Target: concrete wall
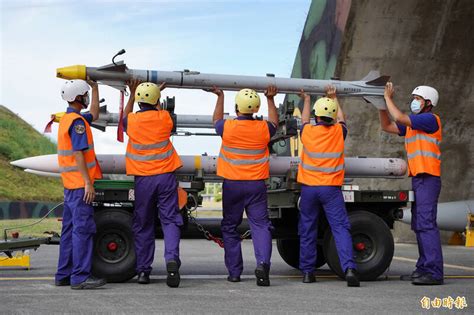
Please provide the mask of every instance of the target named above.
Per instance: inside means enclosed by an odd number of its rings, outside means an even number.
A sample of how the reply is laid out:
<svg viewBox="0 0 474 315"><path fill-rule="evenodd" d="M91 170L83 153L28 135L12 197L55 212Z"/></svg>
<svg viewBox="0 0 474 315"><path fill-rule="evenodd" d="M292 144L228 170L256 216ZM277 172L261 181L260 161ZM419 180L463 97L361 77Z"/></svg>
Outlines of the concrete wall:
<svg viewBox="0 0 474 315"><path fill-rule="evenodd" d="M335 75L348 80L362 78L370 69L378 69L383 73L391 76L396 88L395 100L397 105L407 112L411 92L416 85L433 85L440 92L440 101L434 112L439 113L443 125L442 160L442 187L440 202L474 198L474 41L474 2L470 0L401 0L395 1L357 0L352 3L336 68ZM359 100L349 99L343 102L351 135L346 143L346 155L357 155L406 157L402 138L381 132L377 112L371 105ZM399 181L383 181L377 180L357 181L364 186L376 188L411 188L410 179ZM407 225L399 223L396 227L394 235L398 241L410 241L414 238ZM443 233L445 240L448 233Z"/></svg>

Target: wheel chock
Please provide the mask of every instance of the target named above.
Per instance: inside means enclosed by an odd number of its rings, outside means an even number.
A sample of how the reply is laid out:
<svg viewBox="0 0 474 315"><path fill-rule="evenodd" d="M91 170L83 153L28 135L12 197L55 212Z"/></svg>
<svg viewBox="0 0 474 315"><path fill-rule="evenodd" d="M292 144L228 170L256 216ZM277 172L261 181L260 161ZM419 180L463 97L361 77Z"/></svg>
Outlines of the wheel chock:
<svg viewBox="0 0 474 315"><path fill-rule="evenodd" d="M30 268L30 255L29 250L24 250L26 251L18 251L13 254L11 258L7 257L0 257L0 267L22 267L27 269L28 271Z"/></svg>
<svg viewBox="0 0 474 315"><path fill-rule="evenodd" d="M474 247L474 214L470 213L468 213L467 218L466 235L466 239L465 246L468 247Z"/></svg>

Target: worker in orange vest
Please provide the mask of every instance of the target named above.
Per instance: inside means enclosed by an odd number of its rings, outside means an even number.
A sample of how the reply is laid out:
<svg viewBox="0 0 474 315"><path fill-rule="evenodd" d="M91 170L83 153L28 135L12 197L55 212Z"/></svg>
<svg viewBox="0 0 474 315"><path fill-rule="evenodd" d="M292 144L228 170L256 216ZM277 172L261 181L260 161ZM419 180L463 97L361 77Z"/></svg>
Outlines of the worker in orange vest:
<svg viewBox="0 0 474 315"><path fill-rule="evenodd" d="M412 215L411 228L415 232L418 244L419 258L416 264L416 268L411 275L403 275L400 280L408 280L417 285L443 285L443 258L439 231L436 221L438 200L441 188L441 157L440 144L442 140L442 128L439 116L433 113L432 109L437 105L439 98L437 90L429 86L418 86L413 91L410 106L412 114L408 115L400 111L393 101L394 90L392 82L387 82L384 95L388 110L394 121L391 120L386 110L379 110L381 126L384 131L405 137L405 146L407 154L409 174L412 178L412 188L416 197L411 209Z"/></svg>
<svg viewBox="0 0 474 315"><path fill-rule="evenodd" d="M158 86L153 83L147 82L141 83L135 80L129 83L130 97L124 112L124 127L129 137L126 153L126 174L135 177L135 207L133 219L133 229L137 262L136 269L138 276L138 283L143 284L150 283L151 266L154 258L155 242L155 221L157 217L157 206L164 238L164 255L166 263L167 277L167 286L172 287L178 287L180 282L179 268L181 264L179 256L180 228L183 224L183 219L179 211L178 202L178 183L174 172L183 165L170 140L174 124L169 112L162 109L159 102L160 98L160 90L164 89L165 85ZM133 114L133 106L135 101L139 104L140 110Z"/></svg>
<svg viewBox="0 0 474 315"><path fill-rule="evenodd" d="M102 174L95 155L93 138L90 126L91 122L99 118L99 96L97 83L92 81L76 80L67 80L61 90L61 96L69 105L65 115L60 119L58 134L58 159L64 190L64 207L58 266L55 281L55 286L71 286L71 289L91 289L102 286L107 282L103 279L92 277L91 272L93 249L93 237L96 231L96 226L94 220L94 210L91 204L95 197L94 184L95 179L101 178ZM89 106L89 85L92 85L92 100L90 113L80 113Z"/></svg>
<svg viewBox="0 0 474 315"><path fill-rule="evenodd" d="M302 114L302 126L300 134L303 147L303 151L298 169L297 180L301 185L300 213L298 227L300 239L300 251L299 268L304 273L303 283L311 283L316 281L314 273L317 257L317 243L318 219L321 209L323 209L335 240L341 268L345 273L345 277L348 286L355 287L360 286L352 249L352 240L350 232L350 225L341 189L344 179L344 143L347 133L344 114L338 103L335 86L327 86L326 90L327 96L317 100L314 106L316 121L314 125L310 123L310 96L301 91L301 96L304 100L304 106Z"/></svg>
<svg viewBox="0 0 474 315"><path fill-rule="evenodd" d="M210 91L218 96L213 118L216 131L222 138L222 144L217 163L217 175L224 178L223 187L223 219L221 223L225 254L225 264L229 272L228 281L233 282L239 282L243 267L241 247L241 239L237 229L241 221L245 209L251 230L257 266L255 271L257 286L270 286L269 274L271 253L272 249L271 223L268 216L267 203L267 189L265 181L269 176L269 152L268 145L271 138L275 133L278 125L278 114L274 102L274 97L278 92L276 87L270 85L265 92L268 105L268 121L260 120L253 117L260 107L260 98L256 91L249 89L242 89L236 94L235 102L236 120L224 119L224 96L223 91L215 87Z"/></svg>

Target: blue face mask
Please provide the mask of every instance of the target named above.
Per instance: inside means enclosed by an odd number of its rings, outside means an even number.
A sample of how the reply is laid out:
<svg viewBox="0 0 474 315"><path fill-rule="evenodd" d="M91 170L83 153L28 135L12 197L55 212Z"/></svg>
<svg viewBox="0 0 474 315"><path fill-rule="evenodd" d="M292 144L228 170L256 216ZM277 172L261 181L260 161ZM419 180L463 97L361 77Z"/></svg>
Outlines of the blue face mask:
<svg viewBox="0 0 474 315"><path fill-rule="evenodd" d="M411 111L415 114L416 114L420 113L422 109L421 106L421 101L414 99L413 99L410 105Z"/></svg>

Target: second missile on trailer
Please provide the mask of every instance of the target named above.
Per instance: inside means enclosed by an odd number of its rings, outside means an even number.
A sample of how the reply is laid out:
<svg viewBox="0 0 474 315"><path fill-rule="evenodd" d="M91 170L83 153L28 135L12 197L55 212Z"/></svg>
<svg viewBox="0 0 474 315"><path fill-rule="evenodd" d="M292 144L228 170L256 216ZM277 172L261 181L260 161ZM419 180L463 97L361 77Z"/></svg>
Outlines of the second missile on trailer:
<svg viewBox="0 0 474 315"><path fill-rule="evenodd" d="M123 61L107 65L99 67L87 67L83 65L74 65L57 69L57 77L65 79L84 79L89 78L110 86L123 90L127 80L135 79L160 84L166 82L167 86L176 88L209 89L215 86L225 90L238 90L244 88L251 88L263 93L269 85L276 85L280 93L291 93L298 94L302 88L309 94L325 95L325 86L329 84L336 86L339 96L358 96L373 104L378 108L385 108L385 103L383 97L385 83L389 80L390 76L381 76L378 71L372 71L365 77L357 81L323 80L295 78L280 78L273 75L261 76L251 76L201 73L196 71L169 71L147 70L129 69Z"/></svg>
<svg viewBox="0 0 474 315"><path fill-rule="evenodd" d="M401 159L391 158L368 158L346 157L345 164L346 178L374 178L378 177L391 178L398 178L406 175L407 166L405 161ZM212 177L216 175L217 156L185 155L180 155L183 166L175 172L180 175L195 175L197 170L202 170L204 175ZM12 165L29 170L29 172L55 173L59 173L59 167L56 154L31 157L11 162ZM98 154L97 158L104 174L125 174L125 156L121 154ZM270 156L270 174L273 176L284 176L291 168L296 168L299 162L299 158L293 157Z"/></svg>

